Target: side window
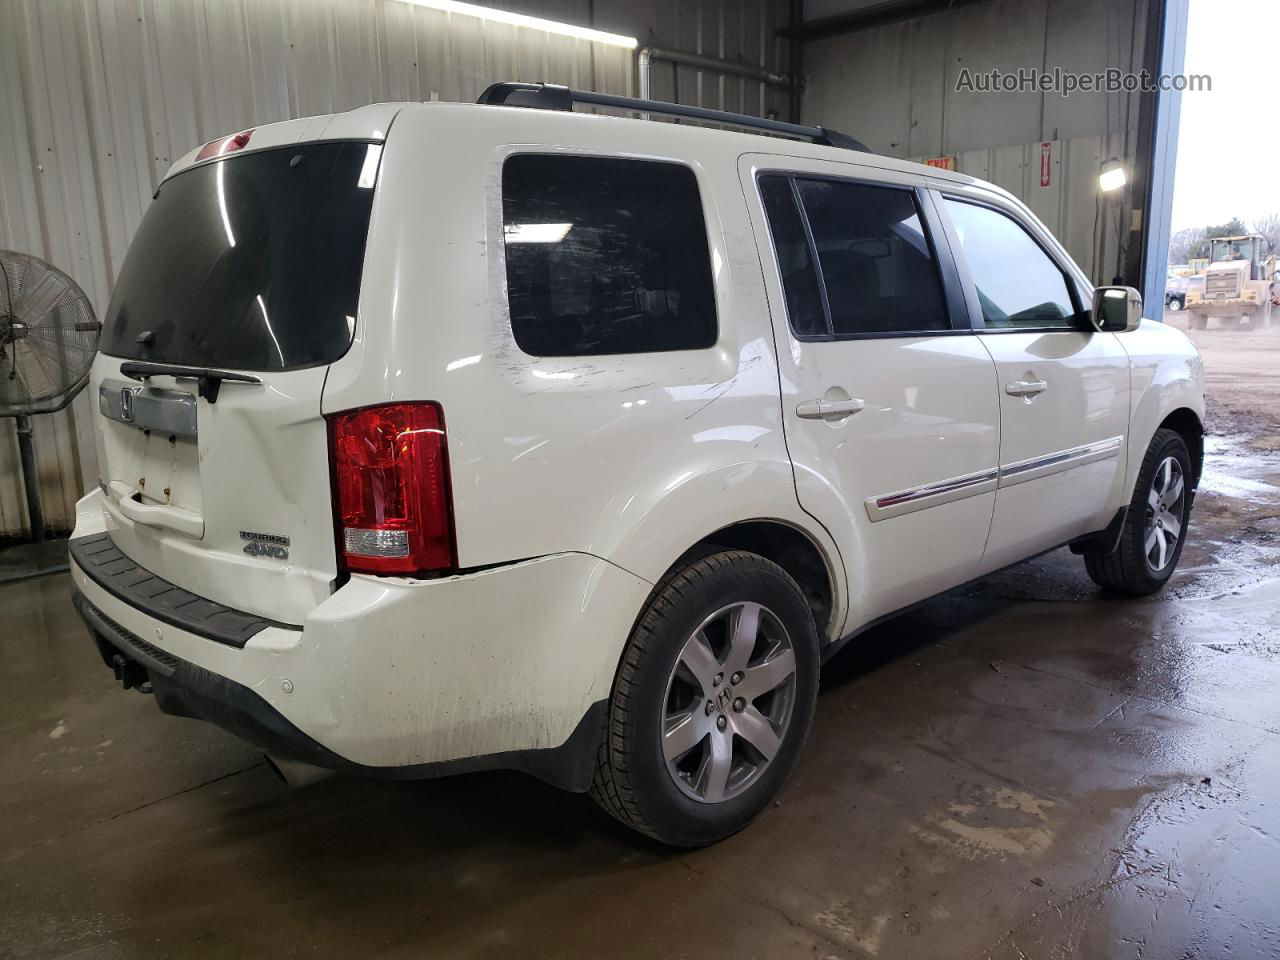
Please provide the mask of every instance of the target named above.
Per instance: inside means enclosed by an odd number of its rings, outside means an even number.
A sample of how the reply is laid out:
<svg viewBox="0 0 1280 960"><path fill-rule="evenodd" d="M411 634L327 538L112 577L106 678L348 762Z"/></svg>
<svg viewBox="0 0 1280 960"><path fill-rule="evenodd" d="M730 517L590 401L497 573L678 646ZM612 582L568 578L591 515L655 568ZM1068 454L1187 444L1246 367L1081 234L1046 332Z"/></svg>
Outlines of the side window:
<svg viewBox="0 0 1280 960"><path fill-rule="evenodd" d="M835 336L939 331L950 327L944 303L940 276L911 190L844 181L796 178L798 193L810 228L827 294L832 332Z"/></svg>
<svg viewBox="0 0 1280 960"><path fill-rule="evenodd" d="M826 336L830 333L803 220L795 201L790 177L770 175L759 178L759 185L778 261L791 326L796 335L802 337Z"/></svg>
<svg viewBox="0 0 1280 960"><path fill-rule="evenodd" d="M689 168L675 163L566 155L518 154L506 159L503 169L503 222L509 308L514 339L523 352L538 356L575 356L701 349L713 346L718 335L707 233L696 178Z"/></svg>
<svg viewBox="0 0 1280 960"><path fill-rule="evenodd" d="M946 197L946 205L976 288L986 328L1006 329L1074 326L1075 309L1064 274L1024 228L1007 215L987 207Z"/></svg>

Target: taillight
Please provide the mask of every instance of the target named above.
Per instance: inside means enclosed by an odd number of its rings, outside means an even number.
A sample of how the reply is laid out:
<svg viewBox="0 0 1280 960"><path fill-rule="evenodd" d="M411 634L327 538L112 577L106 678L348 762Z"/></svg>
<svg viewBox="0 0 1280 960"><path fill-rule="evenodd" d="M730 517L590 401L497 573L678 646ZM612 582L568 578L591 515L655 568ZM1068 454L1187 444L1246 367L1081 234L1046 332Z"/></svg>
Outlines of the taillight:
<svg viewBox="0 0 1280 960"><path fill-rule="evenodd" d="M381 574L413 574L445 570L456 566L445 430L442 409L435 403L393 403L334 415L329 418L339 545L347 570Z"/></svg>

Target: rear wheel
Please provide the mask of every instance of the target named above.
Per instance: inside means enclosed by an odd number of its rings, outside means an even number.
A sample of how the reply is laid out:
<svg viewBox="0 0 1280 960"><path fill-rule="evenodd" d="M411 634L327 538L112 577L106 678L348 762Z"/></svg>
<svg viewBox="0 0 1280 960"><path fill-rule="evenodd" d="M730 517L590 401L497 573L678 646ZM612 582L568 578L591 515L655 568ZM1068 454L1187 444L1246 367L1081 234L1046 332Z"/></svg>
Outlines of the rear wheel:
<svg viewBox="0 0 1280 960"><path fill-rule="evenodd" d="M808 731L816 699L819 665L817 634L810 609L797 583L777 565L748 551L726 551L704 556L658 584L627 645L611 697L609 720L591 792L601 807L626 825L666 843L687 848L709 844L740 830L768 806L790 773Z"/></svg>
<svg viewBox="0 0 1280 960"><path fill-rule="evenodd" d="M1144 458L1117 550L1105 556L1085 556L1086 570L1098 586L1136 595L1152 594L1163 586L1176 568L1183 547L1192 501L1191 460L1185 441L1176 431L1162 429L1157 431Z"/></svg>

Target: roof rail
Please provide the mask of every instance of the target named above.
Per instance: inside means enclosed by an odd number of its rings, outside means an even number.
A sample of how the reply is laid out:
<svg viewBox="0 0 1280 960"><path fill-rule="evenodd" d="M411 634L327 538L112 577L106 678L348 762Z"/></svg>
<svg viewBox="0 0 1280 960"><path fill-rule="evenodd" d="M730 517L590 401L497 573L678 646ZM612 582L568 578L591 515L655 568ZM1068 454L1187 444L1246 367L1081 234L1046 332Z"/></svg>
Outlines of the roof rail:
<svg viewBox="0 0 1280 960"><path fill-rule="evenodd" d="M477 98L477 103L566 111L572 111L576 104L601 106L649 114L689 118L809 140L817 144L871 153L865 145L848 135L820 126L810 126L693 106L571 89L562 85L508 81L492 84Z"/></svg>

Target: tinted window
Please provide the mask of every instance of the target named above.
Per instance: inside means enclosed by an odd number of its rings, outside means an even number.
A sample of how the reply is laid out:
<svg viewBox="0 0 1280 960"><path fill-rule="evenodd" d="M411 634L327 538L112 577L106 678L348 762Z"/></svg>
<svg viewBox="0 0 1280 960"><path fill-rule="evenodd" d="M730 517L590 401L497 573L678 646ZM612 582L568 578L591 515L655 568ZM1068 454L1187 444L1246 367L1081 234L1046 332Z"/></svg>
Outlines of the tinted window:
<svg viewBox="0 0 1280 960"><path fill-rule="evenodd" d="M830 308L832 330L835 335L918 332L949 329L938 271L911 191L849 182L797 178L796 182L813 237Z"/></svg>
<svg viewBox="0 0 1280 960"><path fill-rule="evenodd" d="M142 221L123 264L105 319L101 349L112 356L202 366L268 370L328 363L345 353L353 332L380 145L328 141L235 156L186 170L162 184Z"/></svg>
<svg viewBox="0 0 1280 960"><path fill-rule="evenodd" d="M705 223L695 176L689 168L672 163L558 155L513 155L503 168L503 210L508 294L513 335L521 350L538 357L684 350L712 347L717 335L714 295Z"/></svg>
<svg viewBox="0 0 1280 960"><path fill-rule="evenodd" d="M789 321L794 332L800 337L829 334L818 282L803 222L795 201L790 178L781 176L767 176L760 179L760 189L769 223L787 303Z"/></svg>
<svg viewBox="0 0 1280 960"><path fill-rule="evenodd" d="M1065 277L1059 268L1023 228L1008 216L984 206L948 199L947 207L976 288L986 326L1000 328L1072 326L1075 311Z"/></svg>

